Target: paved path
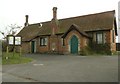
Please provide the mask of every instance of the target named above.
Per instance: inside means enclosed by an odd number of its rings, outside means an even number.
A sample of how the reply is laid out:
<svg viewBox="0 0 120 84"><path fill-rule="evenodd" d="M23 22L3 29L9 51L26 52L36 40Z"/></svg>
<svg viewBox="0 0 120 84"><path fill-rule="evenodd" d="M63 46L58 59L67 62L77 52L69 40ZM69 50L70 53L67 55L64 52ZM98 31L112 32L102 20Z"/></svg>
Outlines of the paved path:
<svg viewBox="0 0 120 84"><path fill-rule="evenodd" d="M33 62L26 64L5 65L3 67L3 82L117 82L118 80L118 57L116 56L74 56L56 55L49 55L33 54L29 54L31 55L27 55L27 57L31 57L35 59Z"/></svg>

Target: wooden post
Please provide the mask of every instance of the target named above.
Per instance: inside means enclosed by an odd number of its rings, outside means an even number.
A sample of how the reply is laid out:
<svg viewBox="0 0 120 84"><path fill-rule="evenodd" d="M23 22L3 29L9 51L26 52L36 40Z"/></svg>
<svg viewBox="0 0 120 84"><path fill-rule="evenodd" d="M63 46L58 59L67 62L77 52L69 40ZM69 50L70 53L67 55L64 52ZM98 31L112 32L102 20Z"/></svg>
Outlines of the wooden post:
<svg viewBox="0 0 120 84"><path fill-rule="evenodd" d="M15 45L13 45L13 56L14 58L15 50Z"/></svg>
<svg viewBox="0 0 120 84"><path fill-rule="evenodd" d="M6 52L8 55L9 50L8 46L7 47Z"/></svg>
<svg viewBox="0 0 120 84"><path fill-rule="evenodd" d="M6 49L6 55L8 56L5 56L5 59L8 59L9 47L8 45Z"/></svg>
<svg viewBox="0 0 120 84"><path fill-rule="evenodd" d="M20 58L19 56L19 61L21 64L21 54L22 56L21 51L21 46L19 46L19 50L20 50L19 54Z"/></svg>
<svg viewBox="0 0 120 84"><path fill-rule="evenodd" d="M9 62L9 59L8 61L9 57L8 55L9 51L9 46L7 44L6 53L6 57L5 55L6 62L10 63Z"/></svg>
<svg viewBox="0 0 120 84"><path fill-rule="evenodd" d="M22 56L22 47L20 45L20 56Z"/></svg>

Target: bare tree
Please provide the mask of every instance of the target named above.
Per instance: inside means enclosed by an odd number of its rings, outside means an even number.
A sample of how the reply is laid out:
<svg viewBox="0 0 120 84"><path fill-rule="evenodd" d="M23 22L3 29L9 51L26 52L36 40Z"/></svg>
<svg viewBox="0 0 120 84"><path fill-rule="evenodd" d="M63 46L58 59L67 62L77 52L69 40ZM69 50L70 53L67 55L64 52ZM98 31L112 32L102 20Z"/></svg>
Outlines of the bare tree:
<svg viewBox="0 0 120 84"><path fill-rule="evenodd" d="M6 51L7 49L7 35L16 35L22 27L23 26L19 26L15 24L11 24L11 25L6 26L4 30L5 31L1 31L0 29L0 34L4 35L3 36L2 43L2 51ZM10 46L9 49L9 51L13 51L13 46Z"/></svg>
<svg viewBox="0 0 120 84"><path fill-rule="evenodd" d="M18 30L19 30L23 27L21 26L19 26L15 24L10 24L12 25L8 25L5 29L5 31L0 31L0 32L3 36L3 39L6 39L7 35L16 35Z"/></svg>

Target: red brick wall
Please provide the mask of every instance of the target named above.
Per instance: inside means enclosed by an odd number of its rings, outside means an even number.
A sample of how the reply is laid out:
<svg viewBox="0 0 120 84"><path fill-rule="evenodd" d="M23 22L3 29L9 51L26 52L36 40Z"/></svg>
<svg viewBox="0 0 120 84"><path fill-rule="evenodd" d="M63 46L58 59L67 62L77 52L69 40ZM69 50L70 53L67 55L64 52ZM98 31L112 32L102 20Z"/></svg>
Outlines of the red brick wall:
<svg viewBox="0 0 120 84"><path fill-rule="evenodd" d="M64 37L65 46L62 45L62 40L61 36L63 35L60 35L56 36L58 35L52 36L47 36L48 40L47 46L40 46L40 37L38 37L35 39L33 40L36 41L36 52L42 53L51 52L52 52L52 47L53 49L52 43L55 43L54 48L55 46L55 50L53 51L63 54L69 54L70 52L70 47L69 42L72 36L75 35L76 35L79 40L79 46L78 44L79 48L78 50L80 51L81 50L86 46L87 46L87 44L89 40L89 39L83 36L78 32L76 30L72 30L74 31L69 32L65 38ZM107 43L111 46L111 48L110 50L112 51L116 51L116 42L114 43L112 43L112 30L108 31L105 31L103 32L107 34L105 34L106 40L105 38L106 42ZM26 53L30 53L31 51L31 42L23 42L22 45L22 52Z"/></svg>
<svg viewBox="0 0 120 84"><path fill-rule="evenodd" d="M115 39L114 37L114 42L111 40L113 40L112 36L113 34L111 29L110 32L110 39L111 51L114 51L112 52L116 51L116 36L114 31L114 35Z"/></svg>
<svg viewBox="0 0 120 84"><path fill-rule="evenodd" d="M67 54L70 53L70 46L69 42L72 36L75 35L77 36L78 40L79 44L78 42L78 48L79 46L78 51L78 52L84 48L87 44L88 39L80 34L80 33L75 30L74 30L70 32L69 32L67 36L65 38L65 46L60 47L60 48L63 52L63 53Z"/></svg>
<svg viewBox="0 0 120 84"><path fill-rule="evenodd" d="M53 52L57 52L58 50L58 39L57 35L52 35L54 36L50 36L50 51Z"/></svg>
<svg viewBox="0 0 120 84"><path fill-rule="evenodd" d="M36 52L42 53L49 52L53 52L53 47L54 49L54 51L62 54L69 54L70 52L70 47L69 42L72 36L75 35L76 35L79 40L79 46L78 44L79 48L78 50L80 51L81 50L86 46L87 46L87 44L89 41L89 39L83 36L78 32L76 30L72 30L74 31L69 32L65 38L64 39L65 46L62 45L62 40L61 36L63 35L59 35L47 36L48 40L47 46L40 46L40 37L36 38L36 40L37 46L36 44L37 48L36 46L37 50L36 48L37 51ZM110 44L111 48L112 51L116 51L116 43L112 43L112 31L111 30L109 31L104 31L105 35L106 39L105 37L106 43ZM30 47L28 45L26 46ZM27 49L29 50L30 48ZM54 46L53 44L54 42Z"/></svg>
<svg viewBox="0 0 120 84"><path fill-rule="evenodd" d="M59 52L57 51L61 52L61 50L59 49L61 45L61 36L53 35L51 36L47 36L48 42L47 41L47 46L40 46L40 39L39 41L40 37L36 38L37 39L36 44L37 42L37 52L41 53L52 52ZM53 51L53 49L54 49L54 50Z"/></svg>
<svg viewBox="0 0 120 84"><path fill-rule="evenodd" d="M106 32L106 41L108 42L105 42L109 44L111 49L109 50L113 51L116 51L116 38L114 38L114 44L112 40L113 39L112 36L112 30L110 30ZM114 33L114 37L116 37L115 32Z"/></svg>
<svg viewBox="0 0 120 84"><path fill-rule="evenodd" d="M25 53L30 53L31 49L30 46L30 42L22 42L22 52Z"/></svg>
<svg viewBox="0 0 120 84"><path fill-rule="evenodd" d="M116 39L114 38L114 44L112 41L112 30L105 30L107 31L102 31L105 35L105 43L109 44L111 52L112 51L116 51ZM93 33L93 42L96 42L96 32L90 32ZM116 36L114 31L114 37L117 37Z"/></svg>
<svg viewBox="0 0 120 84"><path fill-rule="evenodd" d="M109 46L111 46L110 50L115 51L116 51L116 40L114 37L114 42L113 44L112 39L112 30L108 30L104 31L100 31L103 32L105 36L105 43L109 44ZM96 42L96 33L99 32L99 31L95 32L89 32L89 34L92 33L93 35L93 42ZM115 37L116 37L115 32L114 30L114 36Z"/></svg>
<svg viewBox="0 0 120 84"><path fill-rule="evenodd" d="M40 37L36 38L36 52L41 53L45 53L49 51L49 37L47 35L48 41L46 46L40 46Z"/></svg>
<svg viewBox="0 0 120 84"><path fill-rule="evenodd" d="M39 41L40 37L36 38L37 42L36 40L37 46L36 44L37 48L37 52L41 53L50 52L56 52L62 54L69 54L70 52L70 47L69 42L72 36L75 35L77 36L79 42L78 47L79 45L79 50L78 48L79 51L85 47L86 46L87 46L88 39L80 34L80 33L75 30L72 31L68 33L68 34L64 39L64 43L65 43L64 47L62 44L62 40L61 36L63 35L59 35L47 36L48 40L47 46L40 46L40 39Z"/></svg>

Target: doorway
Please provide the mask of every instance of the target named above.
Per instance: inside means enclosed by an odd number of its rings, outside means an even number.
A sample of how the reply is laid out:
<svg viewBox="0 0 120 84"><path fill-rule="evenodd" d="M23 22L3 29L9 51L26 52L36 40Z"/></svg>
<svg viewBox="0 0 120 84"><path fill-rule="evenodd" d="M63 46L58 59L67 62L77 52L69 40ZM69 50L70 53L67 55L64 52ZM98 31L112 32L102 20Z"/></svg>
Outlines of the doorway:
<svg viewBox="0 0 120 84"><path fill-rule="evenodd" d="M73 35L70 41L70 49L72 54L78 54L78 38L74 35Z"/></svg>
<svg viewBox="0 0 120 84"><path fill-rule="evenodd" d="M37 42L33 41L31 43L31 53L35 53L36 51L36 43Z"/></svg>

